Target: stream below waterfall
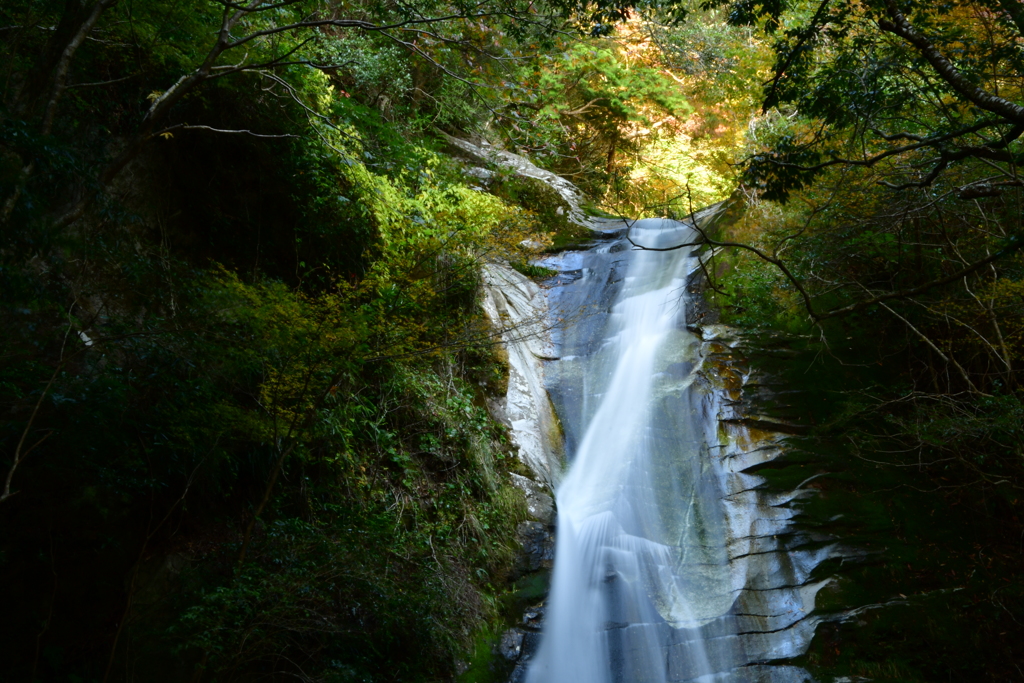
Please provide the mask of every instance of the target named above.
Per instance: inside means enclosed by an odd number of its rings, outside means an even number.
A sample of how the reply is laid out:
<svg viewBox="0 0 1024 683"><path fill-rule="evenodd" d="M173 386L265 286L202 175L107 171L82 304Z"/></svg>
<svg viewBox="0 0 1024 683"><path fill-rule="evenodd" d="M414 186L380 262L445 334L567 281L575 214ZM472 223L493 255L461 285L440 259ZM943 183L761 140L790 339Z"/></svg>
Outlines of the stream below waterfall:
<svg viewBox="0 0 1024 683"><path fill-rule="evenodd" d="M815 595L829 580L812 581L812 570L837 552L835 546L792 529L793 503L806 491L768 492L759 476L747 471L780 453L779 435L760 434L735 419L739 390L749 378L732 361L731 341L686 323L693 277L700 267L694 247L662 251L636 249L625 239L623 221L595 221L595 229L607 233L592 248L548 256L537 263L559 272L545 286L553 350L544 362L544 384L561 426L567 465L557 484L557 537L555 561L539 647L519 663L511 679L528 683L663 683L687 681L810 681L810 675L785 661L805 652L820 618L813 616ZM697 234L689 225L662 218L633 222L629 233L635 243L658 249L693 242Z"/></svg>

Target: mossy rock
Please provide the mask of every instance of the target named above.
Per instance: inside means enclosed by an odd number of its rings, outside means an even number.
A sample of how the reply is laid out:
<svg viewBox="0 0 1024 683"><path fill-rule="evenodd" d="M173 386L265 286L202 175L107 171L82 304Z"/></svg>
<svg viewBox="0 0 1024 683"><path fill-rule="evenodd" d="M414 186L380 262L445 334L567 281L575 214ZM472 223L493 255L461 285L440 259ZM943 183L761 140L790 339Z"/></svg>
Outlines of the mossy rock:
<svg viewBox="0 0 1024 683"><path fill-rule="evenodd" d="M534 214L542 231L549 234L551 239L550 251L557 251L565 249L572 245L587 242L591 237L591 231L585 227L577 224L570 220L572 208L566 200L553 188L541 180L527 176L499 174L494 178L489 187L489 191L505 201L520 206Z"/></svg>

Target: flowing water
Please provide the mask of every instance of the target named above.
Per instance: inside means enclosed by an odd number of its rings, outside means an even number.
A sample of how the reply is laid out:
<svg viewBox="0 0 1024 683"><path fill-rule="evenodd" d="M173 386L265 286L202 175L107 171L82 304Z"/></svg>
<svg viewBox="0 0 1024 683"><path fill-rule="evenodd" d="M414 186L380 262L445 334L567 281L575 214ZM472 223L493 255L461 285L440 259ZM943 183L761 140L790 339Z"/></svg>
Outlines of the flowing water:
<svg viewBox="0 0 1024 683"><path fill-rule="evenodd" d="M637 250L620 237L588 251L563 254L545 263L560 270L560 285L552 288L551 307L564 321L556 333L559 358L549 369L549 388L564 430L569 467L556 490L558 516L556 557L540 647L529 663L526 683L663 683L696 680L806 680L799 670L787 666L773 674L747 665L801 650L811 635L792 637L785 632L804 615L769 625L778 613L811 611L816 584L807 593L807 575L823 556L805 558L806 571L793 571L800 554L756 553L748 547L767 532L752 531L760 520L742 516L748 528L736 530L737 520L728 504L730 495L755 487L728 470L727 458L712 452L719 424L709 413L715 404L699 386L701 339L686 329L687 281L698 263L691 247L665 251ZM660 248L693 242L696 233L685 224L661 219L635 222L630 233L637 243ZM785 558L786 571L766 584L745 558L757 556Z"/></svg>

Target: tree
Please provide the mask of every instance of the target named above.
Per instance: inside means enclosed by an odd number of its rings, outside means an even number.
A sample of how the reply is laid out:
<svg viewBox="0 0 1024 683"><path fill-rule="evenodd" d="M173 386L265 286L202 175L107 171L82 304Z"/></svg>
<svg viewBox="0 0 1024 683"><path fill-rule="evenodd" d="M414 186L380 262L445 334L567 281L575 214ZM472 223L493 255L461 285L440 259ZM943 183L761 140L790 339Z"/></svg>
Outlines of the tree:
<svg viewBox="0 0 1024 683"><path fill-rule="evenodd" d="M880 167L883 177L878 181L893 190L930 186L949 167L971 161L986 165L987 175L970 179L956 190L962 199L991 196L1020 183L1015 168L1021 157L1019 138L1024 134L1024 107L1020 103L1024 74L1017 45L1024 35L1024 12L1013 0L976 0L946 3L879 1L859 3L824 0L817 2L711 2L729 9L731 22L758 26L774 40L775 65L764 92L763 109L791 108L807 120L803 128L771 141L769 149L746 159L746 183L762 191L764 198L785 199L790 191L805 186L827 168L838 166Z"/></svg>
<svg viewBox="0 0 1024 683"><path fill-rule="evenodd" d="M234 679L284 670L305 680L354 679L407 669L412 677L447 677L481 619L493 612L490 595L508 565L522 500L509 486L502 433L475 401L482 385L502 381L475 300L480 255L527 240L520 211L470 188L456 164L437 154L429 140L408 140L455 107L447 83L464 85L462 116L488 97L476 65L502 66L506 47L559 19L522 3L344 3L16 2L0 6L4 59L0 90L0 202L5 208L0 236L0 393L4 488L0 496L0 573L20 590L8 602L1 647L12 676L35 679L151 677ZM153 577L174 580L174 590L150 592ZM168 575L163 561L173 555L188 558ZM68 647L88 630L92 647Z"/></svg>
<svg viewBox="0 0 1024 683"><path fill-rule="evenodd" d="M628 44L606 38L591 38L583 41L570 41L557 52L539 55L520 72L511 101L499 110L496 121L516 146L528 150L539 160L557 172L570 177L595 196L625 180L625 167L637 161L640 152L661 134L671 135L691 108L668 73L627 50Z"/></svg>
<svg viewBox="0 0 1024 683"><path fill-rule="evenodd" d="M141 80L138 67L147 49L163 73L159 84L146 72L147 82L133 88L136 101L125 103L126 113L102 145L104 158L95 171L82 178L88 189L79 188L76 197L61 197L53 221L57 229L77 221L88 207L152 141L195 129L260 137L261 131L218 128L175 118L176 107L214 81L253 73L277 82L295 96L295 82L288 83L287 68L300 66L330 72L345 69L351 63L319 63L314 55L331 55L333 50L316 48L347 32L379 35L431 65L444 77L464 81L473 76L440 52L446 50L477 54L483 61L502 57L489 51L503 31L517 37L553 31L560 22L558 10L516 0L489 0L483 3L354 3L299 0L236 2L220 0L191 7L153 2L136 9L118 5L114 0L95 0L91 3L67 3L61 11L45 4L40 12L33 3L6 3L4 11L9 70L0 123L7 132L2 141L7 163L20 167L5 183L0 226L9 222L25 190L37 175L51 136L71 134L76 120L64 101L70 92ZM109 77L97 82L84 82L80 56L91 39L123 47L88 55L92 66L102 66ZM45 23L56 22L56 28L48 38Z"/></svg>

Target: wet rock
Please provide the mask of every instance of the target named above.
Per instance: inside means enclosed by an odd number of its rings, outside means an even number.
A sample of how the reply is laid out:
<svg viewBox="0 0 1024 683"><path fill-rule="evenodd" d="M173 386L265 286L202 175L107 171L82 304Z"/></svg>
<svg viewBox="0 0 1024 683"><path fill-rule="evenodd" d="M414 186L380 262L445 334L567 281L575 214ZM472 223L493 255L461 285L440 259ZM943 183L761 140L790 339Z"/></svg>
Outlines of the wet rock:
<svg viewBox="0 0 1024 683"><path fill-rule="evenodd" d="M556 417L544 385L543 360L554 356L550 336L544 321L548 312L546 300L536 284L507 265L492 263L483 267L483 294L482 307L494 328L500 331L501 339L508 358L509 380L504 400L488 402L492 416L510 426L512 439L520 459L538 479L553 486L561 472L561 446Z"/></svg>
<svg viewBox="0 0 1024 683"><path fill-rule="evenodd" d="M498 646L498 650L502 657L508 660L513 661L518 660L522 652L522 648L524 637L524 632L517 628L513 628L504 632L501 637Z"/></svg>
<svg viewBox="0 0 1024 683"><path fill-rule="evenodd" d="M521 650L521 656L524 658L530 658L535 655L539 647L541 641L542 635L540 632L532 631L524 632Z"/></svg>
<svg viewBox="0 0 1024 683"><path fill-rule="evenodd" d="M777 666L759 665L754 665L737 669L737 682L750 683L815 683L813 677L805 670L798 667L782 665Z"/></svg>
<svg viewBox="0 0 1024 683"><path fill-rule="evenodd" d="M492 164L513 170L517 175L541 181L553 189L568 206L569 220L580 225L587 225L588 221L587 217L580 208L585 199L581 191L571 182L549 171L538 167L525 157L496 147L485 141L474 142L469 140L444 135L446 141L462 155L477 163Z"/></svg>
<svg viewBox="0 0 1024 683"><path fill-rule="evenodd" d="M545 607L542 605L529 608L525 611L523 616L522 623L524 627L535 630L540 630L543 623L545 612Z"/></svg>
<svg viewBox="0 0 1024 683"><path fill-rule="evenodd" d="M465 169L466 174L477 179L485 182L485 184L493 178L495 174L493 171L479 166L472 166Z"/></svg>
<svg viewBox="0 0 1024 683"><path fill-rule="evenodd" d="M707 324L700 327L701 334L703 341L708 342L714 341L725 342L730 346L734 345L743 337L742 333L739 329L723 324Z"/></svg>
<svg viewBox="0 0 1024 683"><path fill-rule="evenodd" d="M706 674L707 669L714 671L725 671L731 669L737 661L743 659L742 644L738 635L730 635L701 642L697 641L687 641L668 647L668 666L667 679L674 682L692 680Z"/></svg>
<svg viewBox="0 0 1024 683"><path fill-rule="evenodd" d="M485 399L487 411L494 420L510 428L511 428L511 421L506 413L505 402L505 397L497 398L489 397Z"/></svg>
<svg viewBox="0 0 1024 683"><path fill-rule="evenodd" d="M517 535L522 547L522 552L520 556L520 571L529 572L552 568L554 557L554 535L549 526L539 522L526 521L520 524L517 530Z"/></svg>
<svg viewBox="0 0 1024 683"><path fill-rule="evenodd" d="M554 521L555 510L554 505L554 500L551 496L544 492L544 488L536 482L526 477L512 473L511 478L513 485L523 491L526 497L529 514L533 519L546 525L551 525Z"/></svg>
<svg viewBox="0 0 1024 683"><path fill-rule="evenodd" d="M744 651L748 653L757 653L757 661L766 662L791 659L805 654L815 633L815 629L822 619L814 616L810 616L783 630L772 632L746 633L740 636Z"/></svg>
<svg viewBox="0 0 1024 683"><path fill-rule="evenodd" d="M517 665L508 679L508 683L523 683L525 682L528 669L528 665L526 661L522 661Z"/></svg>

